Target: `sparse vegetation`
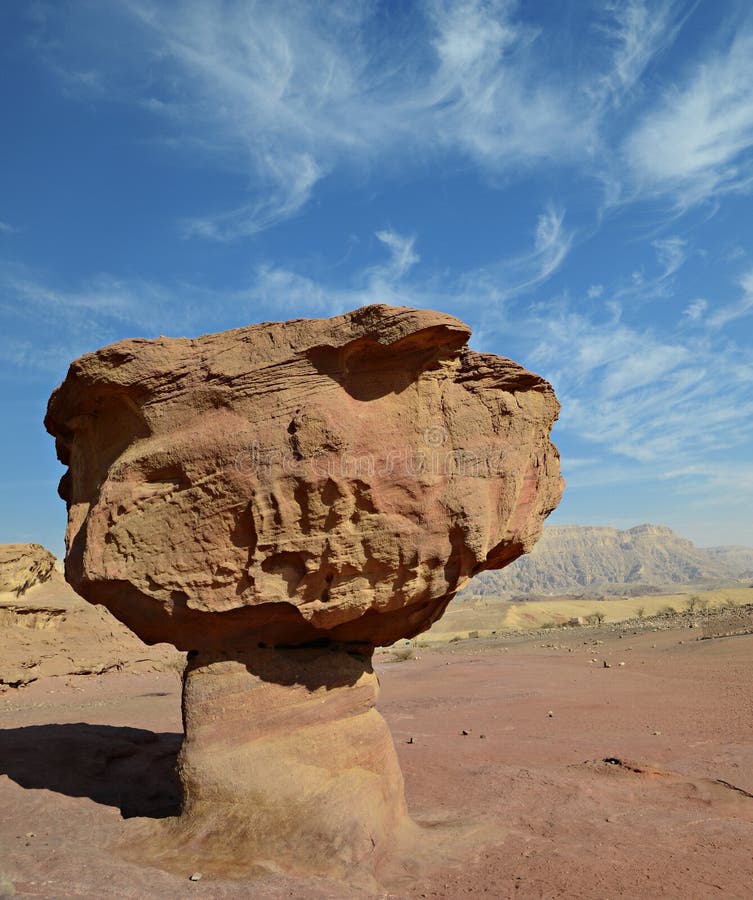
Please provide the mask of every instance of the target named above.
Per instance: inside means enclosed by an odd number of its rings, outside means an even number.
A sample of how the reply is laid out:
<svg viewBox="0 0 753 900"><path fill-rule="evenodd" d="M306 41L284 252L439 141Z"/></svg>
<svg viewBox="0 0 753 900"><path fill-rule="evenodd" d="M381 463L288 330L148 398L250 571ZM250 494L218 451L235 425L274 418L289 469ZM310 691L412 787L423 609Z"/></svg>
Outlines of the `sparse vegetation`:
<svg viewBox="0 0 753 900"><path fill-rule="evenodd" d="M412 645L393 648L392 653L392 659L397 662L407 661L409 659L413 657L414 649Z"/></svg>
<svg viewBox="0 0 753 900"><path fill-rule="evenodd" d="M498 637L510 633L539 630L543 624L554 622L564 626L577 620L586 625L600 625L599 620L588 620L595 611L604 614L603 624L642 620L641 628L657 620L668 622L673 614L688 616L687 603L690 593L698 597L693 615L707 618L725 608L731 609L753 603L753 587L739 587L704 590L697 588L671 594L638 594L634 596L597 601L593 596L523 601L515 604L503 599L495 600L489 599L485 607L475 607L467 603L451 604L443 618L422 638L429 643L446 642L452 639L465 640L470 631L478 629L480 636L495 632Z"/></svg>
<svg viewBox="0 0 753 900"><path fill-rule="evenodd" d="M585 617L586 623L590 625L598 625L603 623L605 619L605 613L601 611L598 611L591 613Z"/></svg>

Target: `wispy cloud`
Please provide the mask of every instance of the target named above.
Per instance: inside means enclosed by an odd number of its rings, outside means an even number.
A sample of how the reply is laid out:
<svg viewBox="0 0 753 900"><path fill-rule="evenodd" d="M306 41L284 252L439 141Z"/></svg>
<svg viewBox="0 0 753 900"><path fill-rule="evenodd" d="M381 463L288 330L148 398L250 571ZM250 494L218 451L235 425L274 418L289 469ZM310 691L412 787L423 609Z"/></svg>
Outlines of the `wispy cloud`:
<svg viewBox="0 0 753 900"><path fill-rule="evenodd" d="M625 96L634 88L652 61L673 44L692 4L682 4L672 0L648 3L643 0L626 0L620 3L612 2L603 4L601 10L604 20L597 26L614 48L611 67L607 73L598 80L598 90L613 102L619 105Z"/></svg>
<svg viewBox="0 0 753 900"><path fill-rule="evenodd" d="M753 270L749 270L740 280L741 296L737 302L723 306L710 315L707 320L709 325L715 329L720 329L732 322L749 315L753 314Z"/></svg>
<svg viewBox="0 0 753 900"><path fill-rule="evenodd" d="M498 319L505 316L508 303L531 292L553 276L565 260L574 236L564 226L564 211L547 208L537 219L531 238L532 249L528 253L515 257L501 259L491 264L453 274L445 273L416 278L413 271L419 260L415 237L403 235L392 229L379 230L374 236L390 253L385 262L370 265L355 274L349 286L328 287L310 278L283 268L266 265L258 267L250 293L274 308L297 308L309 313L331 315L371 303L459 309L460 314L479 312L482 318Z"/></svg>
<svg viewBox="0 0 753 900"><path fill-rule="evenodd" d="M15 227L3 221L0 221L0 234L11 234L16 232L17 230Z"/></svg>
<svg viewBox="0 0 753 900"><path fill-rule="evenodd" d="M534 231L531 251L519 256L504 258L486 266L463 273L461 280L465 285L464 294L481 293L493 298L496 305L520 295L529 293L549 280L563 264L573 244L576 235L565 226L565 210L550 205L538 216Z"/></svg>
<svg viewBox="0 0 753 900"><path fill-rule="evenodd" d="M602 322L567 308L554 318L540 318L536 323L540 338L531 358L553 381L563 403L562 426L573 434L658 471L681 460L689 465L715 452L745 445L753 439L753 397L749 383L733 377L728 370L722 386L711 374L718 371L721 353L738 356L741 366L750 365L749 352L699 339L690 343L678 337L659 337L649 328L629 325L614 318Z"/></svg>
<svg viewBox="0 0 753 900"><path fill-rule="evenodd" d="M686 317L693 321L697 321L701 319L708 307L708 301L702 298L698 298L690 303L684 310L683 313Z"/></svg>
<svg viewBox="0 0 753 900"><path fill-rule="evenodd" d="M392 262L390 268L391 277L398 278L403 276L418 262L420 258L414 249L415 237L406 237L392 230L382 230L375 233L378 240L391 250Z"/></svg>
<svg viewBox="0 0 753 900"><path fill-rule="evenodd" d="M561 161L581 156L594 143L593 122L576 85L559 82L538 51L536 31L516 17L517 5L512 0L486 3L467 0L461 3L436 2L430 6L430 18L434 28L433 46L436 53L436 65L424 86L418 93L418 117L414 135L435 135L446 145L463 150L477 162L493 171L504 171L515 165L525 169L542 160Z"/></svg>
<svg viewBox="0 0 753 900"><path fill-rule="evenodd" d="M660 277L663 279L669 278L676 273L686 260L686 241L681 238L675 236L666 238L654 240L652 244L657 256L658 261L663 268L663 271Z"/></svg>
<svg viewBox="0 0 753 900"><path fill-rule="evenodd" d="M716 49L701 61L692 64L684 80L666 90L661 98L639 121L626 142L625 157L640 193L669 196L679 207L686 207L723 192L748 190L753 182L753 26L749 21L726 45Z"/></svg>
<svg viewBox="0 0 753 900"><path fill-rule="evenodd" d="M753 184L753 23L745 22L723 46L713 37L656 101L656 84L669 84L666 72L654 75L698 4L696 0L628 0L597 5L582 66L563 65L549 50L556 38L515 0L430 0L393 8L384 16L378 4L267 4L253 0L185 0L169 5L151 0L125 0L100 14L82 0L66 5L66 41L38 41L39 51L56 72L68 72L59 82L100 101L128 101L154 114L172 148L212 158L237 176L239 200L186 217L179 224L184 236L229 240L251 236L299 213L334 171L370 171L377 165L399 169L449 159L470 163L496 186L546 165L601 180L609 207L658 196L684 209L724 191L742 191ZM53 33L63 16L51 7L39 27Z"/></svg>
<svg viewBox="0 0 753 900"><path fill-rule="evenodd" d="M405 278L420 259L415 247L415 238L403 235L392 229L384 229L374 235L389 254L385 261L368 266L354 275L351 285L343 286L327 285L288 269L267 265L259 266L247 294L251 302L267 305L276 310L282 308L309 315L335 315L370 303L385 303L395 305L427 306L433 300L441 304L441 298L431 292L426 284L413 283Z"/></svg>
<svg viewBox="0 0 753 900"><path fill-rule="evenodd" d="M267 184L264 196L238 208L186 219L182 224L182 231L186 237L196 236L220 240L251 236L293 216L303 208L310 198L312 190L322 174L315 160L307 153L290 155L282 160L267 159L264 163L264 177Z"/></svg>
<svg viewBox="0 0 753 900"><path fill-rule="evenodd" d="M1 265L0 270L0 322L7 339L5 348L0 354L0 361L16 367L60 370L77 355L132 335L155 336L161 333L177 333L195 330L205 308L218 303L218 295L191 285L177 284L170 286L141 279L125 279L103 274L92 277L76 288L62 289L49 283L42 274L21 266Z"/></svg>
<svg viewBox="0 0 753 900"><path fill-rule="evenodd" d="M244 176L243 201L229 209L208 210L181 222L184 234L222 240L252 235L301 211L320 182L336 169L369 168L377 159L402 167L450 155L471 162L491 178L517 175L544 161L555 166L571 163L591 153L596 127L587 97L574 81L552 70L536 29L524 21L515 0L431 0L382 17L375 5L363 3L318 5L184 0L175 7L145 0L126 0L118 9L118 35L87 52L95 58L80 86L91 80L96 100L105 92L137 104L161 119L175 146L210 155ZM138 72L133 58L124 58L122 33L137 29ZM45 55L59 67L65 64L46 46ZM78 56L69 64L73 74L81 71Z"/></svg>

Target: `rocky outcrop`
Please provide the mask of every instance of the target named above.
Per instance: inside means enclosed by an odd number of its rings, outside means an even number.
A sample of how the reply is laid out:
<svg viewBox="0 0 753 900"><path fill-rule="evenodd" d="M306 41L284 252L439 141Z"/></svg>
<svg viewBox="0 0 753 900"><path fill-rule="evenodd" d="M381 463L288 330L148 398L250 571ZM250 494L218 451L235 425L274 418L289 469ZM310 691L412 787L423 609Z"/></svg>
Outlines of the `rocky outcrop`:
<svg viewBox="0 0 753 900"><path fill-rule="evenodd" d="M534 551L503 571L484 573L469 584L463 595L577 595L585 593L620 594L658 590L676 585L709 586L732 583L753 570L753 549L738 547L705 549L698 547L666 526L644 524L624 531L608 527L586 526L547 526Z"/></svg>
<svg viewBox="0 0 753 900"><path fill-rule="evenodd" d="M18 688L43 678L93 675L122 669L138 673L157 671L179 671L186 657L167 644L148 646L104 609L85 602L67 585L59 572L52 570L44 582L32 586L21 595L12 592L0 594L0 691Z"/></svg>
<svg viewBox="0 0 753 900"><path fill-rule="evenodd" d="M55 557L39 544L15 543L13 544L0 544L0 595L7 593L21 596L32 586L46 582L51 576L54 570L56 561Z"/></svg>
<svg viewBox="0 0 753 900"><path fill-rule="evenodd" d="M370 663L372 648L428 629L467 580L484 569L502 567L532 547L562 491L558 455L548 436L559 407L550 385L510 360L468 350L469 327L452 317L425 310L374 306L330 319L269 323L199 338L125 341L77 360L50 401L45 426L55 435L59 457L69 468L59 489L68 506L66 578L83 597L106 606L147 642L166 640L191 653L184 688L186 739L181 758L185 822L210 845L222 818L245 822L254 835L267 821L273 838L244 844L250 855L273 853L289 865L330 872L377 864L405 819L401 777L384 724L374 708L376 689ZM344 810L345 797L360 797L336 835L312 809ZM283 807L270 765L289 774Z"/></svg>

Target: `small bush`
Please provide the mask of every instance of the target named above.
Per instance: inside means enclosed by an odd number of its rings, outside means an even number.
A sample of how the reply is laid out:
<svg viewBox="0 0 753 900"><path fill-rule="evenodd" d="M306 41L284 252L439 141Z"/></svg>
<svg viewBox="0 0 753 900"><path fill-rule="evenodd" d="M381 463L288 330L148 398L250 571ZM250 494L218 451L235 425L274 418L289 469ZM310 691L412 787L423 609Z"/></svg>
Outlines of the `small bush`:
<svg viewBox="0 0 753 900"><path fill-rule="evenodd" d="M646 611L644 606L639 606L636 611L636 614L638 618L642 619L645 615Z"/></svg>
<svg viewBox="0 0 753 900"><path fill-rule="evenodd" d="M686 601L686 605L687 611L693 613L698 608L701 598L697 595L691 595Z"/></svg>
<svg viewBox="0 0 753 900"><path fill-rule="evenodd" d="M400 662L405 661L413 657L414 648L411 646L402 647L393 649L392 654L393 660Z"/></svg>

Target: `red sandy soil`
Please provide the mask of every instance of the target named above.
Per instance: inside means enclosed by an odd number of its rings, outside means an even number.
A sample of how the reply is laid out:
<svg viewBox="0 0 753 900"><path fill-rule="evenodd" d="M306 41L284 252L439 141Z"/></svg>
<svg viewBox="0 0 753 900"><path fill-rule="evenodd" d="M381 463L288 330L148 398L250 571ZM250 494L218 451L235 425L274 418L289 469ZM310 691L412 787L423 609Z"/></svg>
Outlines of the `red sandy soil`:
<svg viewBox="0 0 753 900"><path fill-rule="evenodd" d="M634 634L574 630L545 639L488 644L472 641L417 652L418 658L388 663L389 652L380 656L381 708L392 729L405 776L408 801L413 818L426 825L427 845L444 849L416 860L411 872L389 884L383 897L598 898L750 898L753 894L752 635L699 642L690 629ZM295 879L272 874L241 882L207 875L192 883L188 875L127 861L115 846L140 819L174 814L179 794L171 770L180 740L180 688L177 675L114 673L98 677L48 678L0 696L0 896L59 898L346 898L363 896L362 891L322 879ZM466 834L453 843L452 833Z"/></svg>

